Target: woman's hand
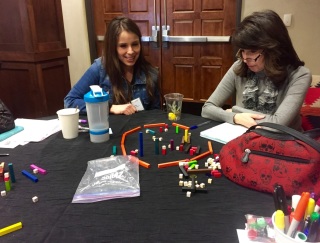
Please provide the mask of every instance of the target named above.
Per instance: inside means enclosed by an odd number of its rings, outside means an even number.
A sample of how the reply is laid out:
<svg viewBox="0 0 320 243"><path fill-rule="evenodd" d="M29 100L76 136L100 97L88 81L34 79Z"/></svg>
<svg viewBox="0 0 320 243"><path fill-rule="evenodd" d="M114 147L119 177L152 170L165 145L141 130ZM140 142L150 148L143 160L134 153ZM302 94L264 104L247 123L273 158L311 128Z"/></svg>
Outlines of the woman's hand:
<svg viewBox="0 0 320 243"><path fill-rule="evenodd" d="M258 125L257 124L256 120L259 120L265 118L265 115L261 114L245 113L237 113L234 117L234 123L237 124L242 125L248 128L254 125Z"/></svg>
<svg viewBox="0 0 320 243"><path fill-rule="evenodd" d="M135 107L131 104L124 104L122 105L112 105L110 111L110 113L117 114L122 114L129 115L133 114L137 111Z"/></svg>

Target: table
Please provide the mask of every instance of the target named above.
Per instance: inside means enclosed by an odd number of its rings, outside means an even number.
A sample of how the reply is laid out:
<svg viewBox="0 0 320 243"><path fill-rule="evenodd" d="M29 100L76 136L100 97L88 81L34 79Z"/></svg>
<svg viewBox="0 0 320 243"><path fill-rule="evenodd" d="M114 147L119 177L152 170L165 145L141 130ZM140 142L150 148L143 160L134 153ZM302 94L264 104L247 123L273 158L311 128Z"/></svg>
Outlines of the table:
<svg viewBox="0 0 320 243"><path fill-rule="evenodd" d="M197 193L188 198L178 185L179 179L179 172L178 167L173 167L158 169L160 163L192 157L184 152L174 151L168 151L167 155L155 155L153 148L153 142L143 130L145 147L143 160L151 164L149 169L140 166L140 185L141 193L139 197L116 199L86 204L71 204L72 198L86 170L88 161L112 155L112 146L117 145L119 155L121 153L120 145L122 134L131 129L145 124L165 122L170 125L165 112L158 110L140 112L131 116L115 115L110 115L110 124L113 134L108 142L99 144L91 143L88 133L80 133L76 139L68 140L63 139L61 131L38 143L32 143L9 150L10 156L1 158L2 161L13 164L17 182L13 184L13 188L5 197L0 197L0 228L22 221L23 229L4 236L0 239L6 242L186 242L225 242L229 243L238 242L236 229L243 229L245 222L245 214L252 214L266 216L271 216L274 210L272 195L251 190L235 184L224 177L214 179L212 184L207 184L208 193ZM207 140L199 136L199 132L219 123L212 122L192 131L191 144L201 146L201 152L207 151ZM35 164L48 171L48 175L38 175L39 180L36 184L21 174L24 169L30 171L30 164ZM201 117L183 113L179 123L189 127L207 120ZM169 131L163 134L163 143L167 143L172 137L177 145L184 133L175 134L175 129L169 125ZM128 136L125 143L128 154L131 149L139 148L138 132ZM213 148L216 154L221 149L222 144L212 142ZM36 204L31 201L34 195L40 199ZM204 167L205 158L198 161L200 167ZM206 181L205 175L198 175L199 179ZM9 152L5 149L0 149L0 153ZM4 190L4 183L1 183L1 190Z"/></svg>

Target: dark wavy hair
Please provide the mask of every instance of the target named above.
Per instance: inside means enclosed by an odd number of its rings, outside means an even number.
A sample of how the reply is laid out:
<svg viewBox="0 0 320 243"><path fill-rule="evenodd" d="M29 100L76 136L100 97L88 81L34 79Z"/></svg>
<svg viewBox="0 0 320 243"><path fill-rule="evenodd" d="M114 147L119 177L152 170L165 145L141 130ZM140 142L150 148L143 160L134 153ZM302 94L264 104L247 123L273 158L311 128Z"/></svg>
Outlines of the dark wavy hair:
<svg viewBox="0 0 320 243"><path fill-rule="evenodd" d="M300 66L304 66L304 62L300 60L294 48L287 29L279 15L271 10L264 10L266 11L255 12L244 18L236 30L232 37L232 42L235 47L241 49L258 50L262 48L265 61L264 70L266 74L276 85L282 83L286 78L288 74L287 72L288 65L295 69ZM241 64L234 70L236 74L242 77L246 77L248 72L248 66L241 60Z"/></svg>
<svg viewBox="0 0 320 243"><path fill-rule="evenodd" d="M131 94L128 95L125 91L122 84L122 79L124 72L124 67L123 63L119 60L117 50L118 37L122 31L126 31L134 34L139 37L140 47L140 54L134 66L134 75L141 75L143 72L146 76L146 87L149 98L154 99L152 90L154 85L151 78L150 72L157 72L155 68L145 59L141 42L141 32L139 28L135 22L129 18L123 16L119 16L112 19L108 26L104 39L104 43L102 57L103 64L106 71L109 76L113 91L113 104L121 104L128 103L131 99Z"/></svg>

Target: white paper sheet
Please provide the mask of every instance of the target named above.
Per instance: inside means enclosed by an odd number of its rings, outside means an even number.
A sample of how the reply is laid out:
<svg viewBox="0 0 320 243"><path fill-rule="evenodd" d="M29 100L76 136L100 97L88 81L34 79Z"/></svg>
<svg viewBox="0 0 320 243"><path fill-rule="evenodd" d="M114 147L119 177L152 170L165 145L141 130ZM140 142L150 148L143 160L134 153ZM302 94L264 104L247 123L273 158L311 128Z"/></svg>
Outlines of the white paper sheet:
<svg viewBox="0 0 320 243"><path fill-rule="evenodd" d="M1 142L0 143L0 148L14 148L19 145L24 145L30 142L39 142L43 140L53 134L61 130L60 125L58 119L46 120L41 120L29 119L19 118L15 120L16 126L23 126L24 130L16 134Z"/></svg>

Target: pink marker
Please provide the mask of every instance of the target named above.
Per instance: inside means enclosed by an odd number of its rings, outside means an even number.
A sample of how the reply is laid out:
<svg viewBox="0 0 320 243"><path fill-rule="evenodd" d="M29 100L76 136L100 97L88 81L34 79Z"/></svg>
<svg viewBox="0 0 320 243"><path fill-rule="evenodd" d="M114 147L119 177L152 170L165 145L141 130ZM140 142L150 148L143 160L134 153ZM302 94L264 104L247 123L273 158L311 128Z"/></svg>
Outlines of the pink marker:
<svg viewBox="0 0 320 243"><path fill-rule="evenodd" d="M37 169L39 173L44 175L48 173L47 172L46 170L39 167L33 164L30 165L30 166L32 170L35 169Z"/></svg>

